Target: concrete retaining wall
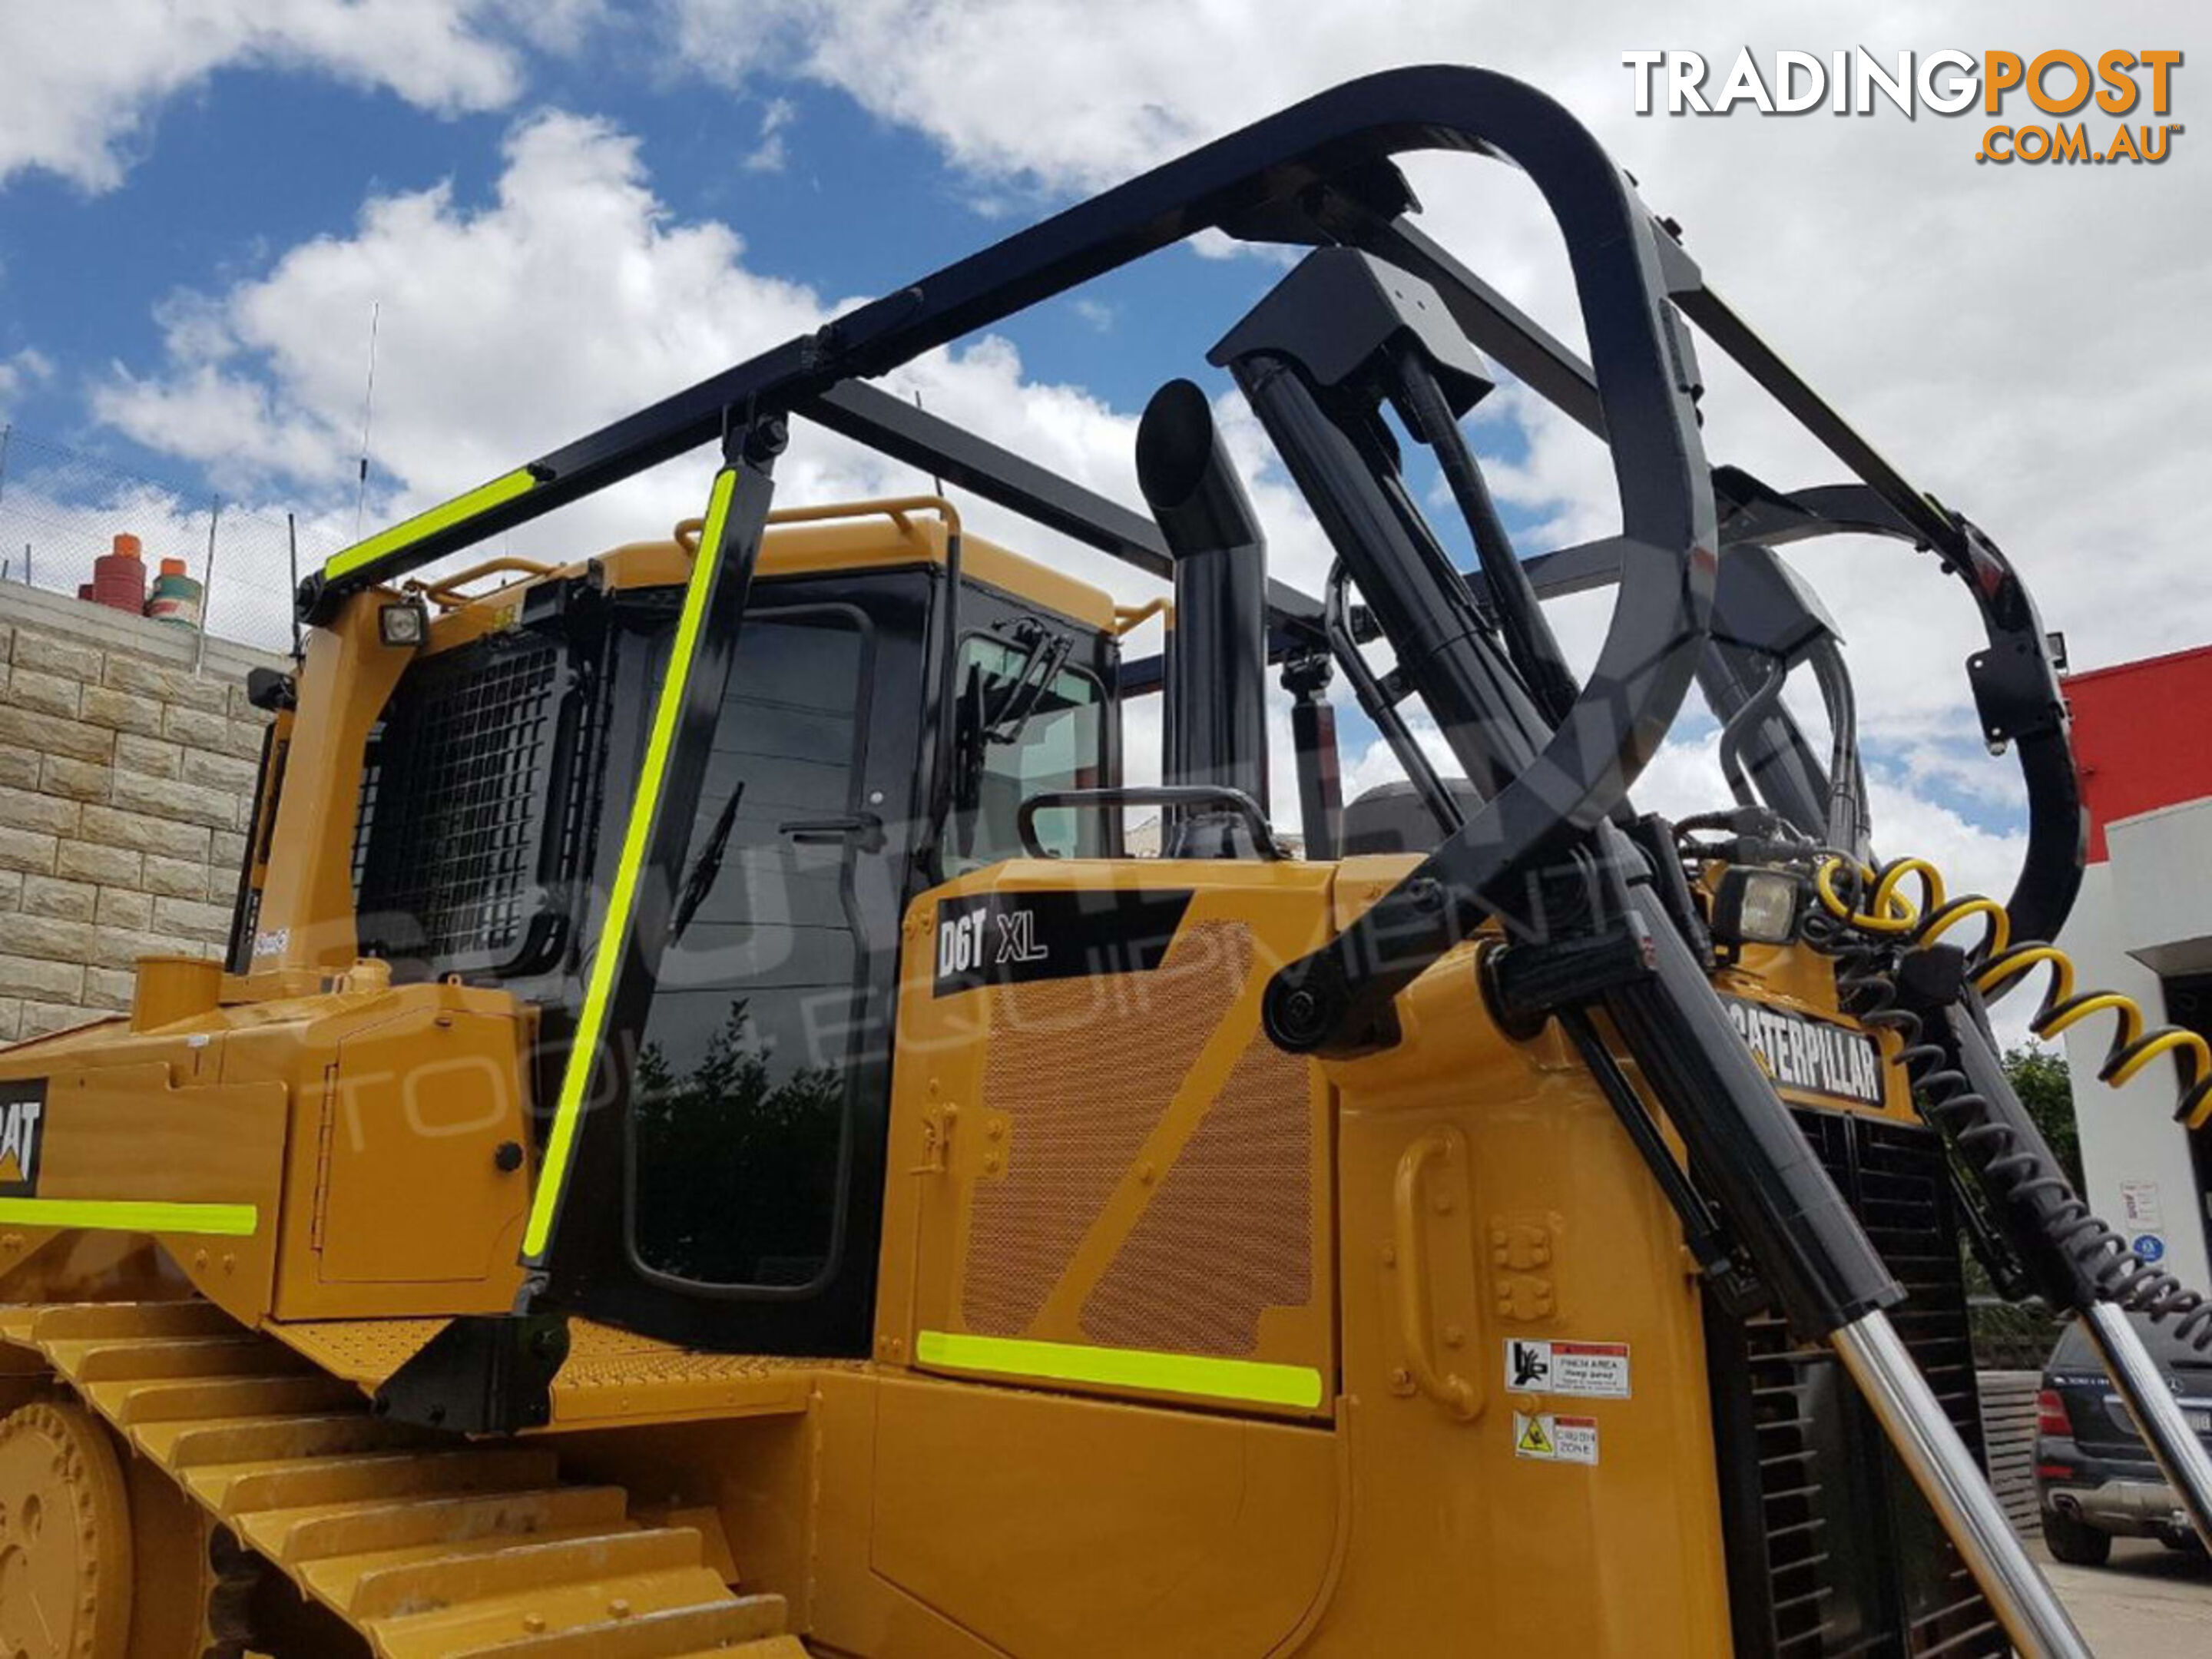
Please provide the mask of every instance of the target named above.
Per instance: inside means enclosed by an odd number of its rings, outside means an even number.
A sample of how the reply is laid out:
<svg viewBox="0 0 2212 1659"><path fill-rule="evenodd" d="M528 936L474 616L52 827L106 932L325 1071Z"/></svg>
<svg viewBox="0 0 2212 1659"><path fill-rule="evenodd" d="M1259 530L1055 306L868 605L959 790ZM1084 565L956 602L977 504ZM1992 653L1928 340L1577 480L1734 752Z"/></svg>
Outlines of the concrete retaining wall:
<svg viewBox="0 0 2212 1659"><path fill-rule="evenodd" d="M185 630L15 584L0 583L0 1042L43 1034L130 1005L137 957L159 953L219 954L227 938L266 716L245 702L244 678L252 665L282 666L285 659L211 640L196 671L197 637Z"/></svg>

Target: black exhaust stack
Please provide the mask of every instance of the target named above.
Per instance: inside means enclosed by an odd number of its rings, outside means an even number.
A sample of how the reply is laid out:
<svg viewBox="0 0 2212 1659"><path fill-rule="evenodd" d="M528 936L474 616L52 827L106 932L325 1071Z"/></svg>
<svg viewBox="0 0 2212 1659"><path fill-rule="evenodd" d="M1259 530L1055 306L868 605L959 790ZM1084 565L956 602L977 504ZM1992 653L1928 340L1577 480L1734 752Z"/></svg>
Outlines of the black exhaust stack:
<svg viewBox="0 0 2212 1659"><path fill-rule="evenodd" d="M1166 652L1165 769L1167 783L1234 789L1265 807L1267 798L1266 562L1264 539L1248 497L1227 458L1205 394L1195 383L1180 379L1164 385L1147 404L1135 442L1139 483L1175 561L1174 622ZM1164 827L1164 854L1186 857L1250 855L1256 851L1239 815L1185 811Z"/></svg>

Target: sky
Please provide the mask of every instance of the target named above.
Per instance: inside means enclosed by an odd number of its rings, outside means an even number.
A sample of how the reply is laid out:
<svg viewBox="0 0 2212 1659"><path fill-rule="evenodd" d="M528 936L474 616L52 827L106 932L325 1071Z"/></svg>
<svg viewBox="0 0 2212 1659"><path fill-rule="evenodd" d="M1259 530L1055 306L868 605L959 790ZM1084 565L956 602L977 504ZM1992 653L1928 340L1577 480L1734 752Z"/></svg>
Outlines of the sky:
<svg viewBox="0 0 2212 1659"><path fill-rule="evenodd" d="M139 528L153 552L201 554L207 500L264 532L296 512L309 557L450 495L1141 170L1358 73L1425 61L1483 64L1542 87L1596 131L1730 301L1922 487L1974 518L2010 553L2081 668L2212 641L2212 493L2205 490L2212 349L2212 201L2195 115L2204 13L2186 4L2016 5L1961 26L1957 8L1733 3L1521 5L1388 0L1322 10L1243 1L651 0L76 0L0 5L0 416L17 436L0 507L53 542L40 581L66 583L109 529ZM1317 589L1328 551L1206 349L1282 275L1282 259L1211 239L1163 253L899 371L892 388L1132 504L1135 417L1163 380L1189 374L1212 393L1286 579ZM1975 161L1984 115L1868 113L1638 115L1626 51L1698 51L1721 80L1741 50L1869 52L2173 49L2170 154L2158 165L2005 167ZM1837 541L1792 556L1839 619L1858 684L1881 849L1932 855L1966 887L2008 890L2022 843L2016 775L1978 745L1962 663L1980 641L1969 604L1925 557L1893 544ZM1510 168L1462 155L1409 159L1425 228L1570 342L1580 333L1565 263L1534 191ZM1598 445L1510 383L1468 425L1524 552L1617 530L1610 474ZM512 551L574 556L699 511L712 459L697 454L517 533ZM1841 471L1707 347L1707 450L1784 488L1838 480ZM916 489L918 477L805 428L778 473L781 502ZM1680 813L1721 799L1711 720L1693 706L1642 780L1640 803ZM283 625L282 541L264 533L217 572L216 617L251 633ZM1069 564L1140 600L1148 585L975 504L981 532ZM1588 596L1556 608L1571 653L1589 659L1608 602ZM1344 716L1354 787L1395 773L1364 720ZM366 498L357 484L373 317L376 371ZM1285 720L1278 708L1277 815L1294 825ZM2048 121L2014 94L2006 119ZM1132 728L1139 770L1157 740Z"/></svg>

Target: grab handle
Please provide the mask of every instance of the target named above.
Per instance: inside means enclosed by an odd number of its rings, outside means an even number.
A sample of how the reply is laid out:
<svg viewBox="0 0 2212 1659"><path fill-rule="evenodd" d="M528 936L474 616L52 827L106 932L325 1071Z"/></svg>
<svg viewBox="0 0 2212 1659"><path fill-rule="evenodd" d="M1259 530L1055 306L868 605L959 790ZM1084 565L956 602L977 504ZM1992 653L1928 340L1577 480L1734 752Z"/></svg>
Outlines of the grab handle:
<svg viewBox="0 0 2212 1659"><path fill-rule="evenodd" d="M1464 1140L1456 1130L1440 1128L1429 1131L1407 1146L1398 1162L1394 1190L1394 1250L1389 1262L1395 1282L1394 1301L1407 1372L1417 1389L1462 1420L1474 1419L1482 1410L1482 1395L1475 1383L1455 1372L1438 1368L1430 1348L1430 1286L1423 1243L1423 1176L1431 1164L1440 1164L1447 1169L1465 1164Z"/></svg>

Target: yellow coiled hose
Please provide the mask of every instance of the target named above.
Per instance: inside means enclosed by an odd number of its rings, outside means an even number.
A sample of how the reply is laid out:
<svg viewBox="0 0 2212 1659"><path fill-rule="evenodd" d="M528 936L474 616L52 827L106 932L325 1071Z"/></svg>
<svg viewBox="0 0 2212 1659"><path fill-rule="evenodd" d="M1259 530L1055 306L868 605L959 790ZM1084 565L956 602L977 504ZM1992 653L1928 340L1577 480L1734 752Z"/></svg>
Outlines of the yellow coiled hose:
<svg viewBox="0 0 2212 1659"><path fill-rule="evenodd" d="M2116 991L2094 990L2076 994L2075 966L2066 953L2045 941L2011 942L2009 917L2000 902L1980 894L1948 900L1941 872L1925 860L1904 857L1874 869L1834 856L1816 866L1814 884L1820 903L1831 917L1852 928L1911 948L1935 943L1954 928L1979 918L1982 935L1966 954L1972 981L1984 996L1993 996L2039 967L2050 969L2043 1000L2028 1023L2036 1036L2049 1040L2100 1012L2116 1016L2114 1033L2097 1076L2115 1088L2130 1081L2161 1054L2179 1058L2186 1075L2177 1116L2193 1131L2212 1120L2212 1044L2197 1032L2170 1025L2152 1026L2136 1000Z"/></svg>

